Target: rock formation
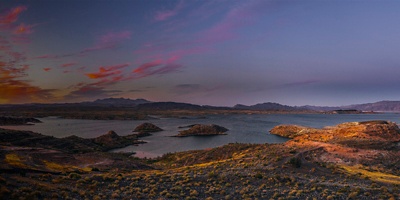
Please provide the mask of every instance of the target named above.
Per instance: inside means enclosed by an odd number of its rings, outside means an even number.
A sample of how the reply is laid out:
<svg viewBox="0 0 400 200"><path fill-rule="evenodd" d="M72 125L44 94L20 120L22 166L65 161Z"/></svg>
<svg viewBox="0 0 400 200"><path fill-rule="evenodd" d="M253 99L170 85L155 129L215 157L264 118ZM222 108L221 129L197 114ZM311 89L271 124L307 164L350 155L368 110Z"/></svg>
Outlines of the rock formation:
<svg viewBox="0 0 400 200"><path fill-rule="evenodd" d="M179 134L174 137L178 137L195 136L202 136L221 135L226 135L225 132L229 130L225 128L214 124L209 125L197 124L186 130L180 131Z"/></svg>
<svg viewBox="0 0 400 200"><path fill-rule="evenodd" d="M138 137L142 137L149 136L152 134L150 133L162 131L164 130L155 125L151 123L145 123L141 124L134 129L134 132L138 132L137 133L133 135L136 135Z"/></svg>
<svg viewBox="0 0 400 200"><path fill-rule="evenodd" d="M164 130L155 125L151 123L144 123L138 126L134 129L134 132L142 132L149 133L162 131Z"/></svg>
<svg viewBox="0 0 400 200"><path fill-rule="evenodd" d="M326 127L322 129L318 129L294 125L280 125L273 128L270 132L273 134L301 141L313 141L335 143L340 144L344 144L360 148L389 148L394 145L395 145L396 141L400 141L400 129L395 123L387 121L382 121L374 120L376 121L354 122L343 123L332 127ZM385 146L386 143L390 143L391 145Z"/></svg>
<svg viewBox="0 0 400 200"><path fill-rule="evenodd" d="M41 123L41 121L37 119L33 118L14 117L0 117L0 126L11 125L31 125L33 123Z"/></svg>

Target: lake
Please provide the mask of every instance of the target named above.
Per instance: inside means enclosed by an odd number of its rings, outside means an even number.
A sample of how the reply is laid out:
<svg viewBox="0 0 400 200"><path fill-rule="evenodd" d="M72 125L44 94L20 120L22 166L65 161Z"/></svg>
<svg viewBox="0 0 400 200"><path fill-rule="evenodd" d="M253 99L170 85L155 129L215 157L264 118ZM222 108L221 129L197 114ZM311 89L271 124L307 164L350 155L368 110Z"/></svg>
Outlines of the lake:
<svg viewBox="0 0 400 200"><path fill-rule="evenodd" d="M121 120L91 120L63 119L55 117L39 118L43 123L38 124L31 126L1 126L5 128L19 130L27 130L57 137L65 137L75 135L85 138L93 138L104 134L113 129L118 135L127 135L132 134L132 130L138 125L145 122L150 122L165 130L147 137L141 138L148 143L137 146L129 146L124 148L112 150L115 152L136 152L136 157L156 157L169 152L175 152L210 148L224 145L230 143L281 143L287 141L287 139L277 136L269 134L269 130L275 126L281 124L293 124L321 128L325 126L331 126L345 122L375 120L388 120L400 124L400 114L389 113L383 114L289 114L259 114L247 115L243 114L225 115L210 115L203 118L196 118L190 117L178 119L174 118L163 118L139 121ZM226 135L202 137L186 137L182 138L170 137L179 133L179 126L186 126L193 124L216 124L228 128L229 130Z"/></svg>

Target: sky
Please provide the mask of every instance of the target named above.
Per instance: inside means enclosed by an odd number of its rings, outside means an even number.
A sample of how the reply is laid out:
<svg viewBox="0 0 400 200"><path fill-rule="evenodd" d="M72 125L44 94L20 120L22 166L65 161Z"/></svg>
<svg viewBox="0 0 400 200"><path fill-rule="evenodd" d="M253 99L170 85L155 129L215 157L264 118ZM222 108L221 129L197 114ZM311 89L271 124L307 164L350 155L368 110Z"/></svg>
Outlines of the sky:
<svg viewBox="0 0 400 200"><path fill-rule="evenodd" d="M400 1L378 0L353 1L313 0L77 0L0 0L0 104L78 102L106 98L143 98L153 101L175 101L202 105L231 106L238 104L252 105L257 103L274 102L295 106L307 105L334 106L373 102L384 100L400 100Z"/></svg>

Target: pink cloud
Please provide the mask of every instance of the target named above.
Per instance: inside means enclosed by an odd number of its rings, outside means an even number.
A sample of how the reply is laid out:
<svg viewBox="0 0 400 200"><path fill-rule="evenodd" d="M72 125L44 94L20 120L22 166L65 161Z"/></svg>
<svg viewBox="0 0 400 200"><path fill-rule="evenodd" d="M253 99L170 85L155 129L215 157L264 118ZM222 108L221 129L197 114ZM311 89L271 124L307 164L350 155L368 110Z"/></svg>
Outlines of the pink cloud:
<svg viewBox="0 0 400 200"><path fill-rule="evenodd" d="M47 54L43 55L35 57L33 58L40 59L54 58L56 57L53 55L52 55Z"/></svg>
<svg viewBox="0 0 400 200"><path fill-rule="evenodd" d="M145 63L141 65L137 68L134 71L133 69L133 73L144 73L152 68L156 67L162 64L162 60L155 60L147 63Z"/></svg>
<svg viewBox="0 0 400 200"><path fill-rule="evenodd" d="M213 44L230 40L237 37L237 30L246 26L250 25L256 21L258 16L264 14L268 9L271 5L271 2L267 1L246 1L246 2L239 4L229 11L221 21L212 27L202 33L197 41L200 43Z"/></svg>
<svg viewBox="0 0 400 200"><path fill-rule="evenodd" d="M178 14L178 13L183 7L183 1L180 1L174 8L170 10L166 10L160 11L155 14L154 19L157 21L164 21Z"/></svg>
<svg viewBox="0 0 400 200"><path fill-rule="evenodd" d="M163 61L159 59L149 62L141 64L140 66L132 71L133 75L131 78L141 78L154 75L161 75L179 71L179 69L183 67L182 65L173 63L170 61L173 61L177 58L171 57L173 58L168 59L165 61Z"/></svg>
<svg viewBox="0 0 400 200"><path fill-rule="evenodd" d="M60 66L62 67L68 67L76 65L78 63L73 62L71 63L65 63Z"/></svg>
<svg viewBox="0 0 400 200"><path fill-rule="evenodd" d="M100 37L99 41L101 44L112 43L117 43L124 40L131 39L131 34L133 34L129 31L122 31L120 32L112 32L104 35Z"/></svg>
<svg viewBox="0 0 400 200"><path fill-rule="evenodd" d="M9 24L13 23L17 20L19 16L23 11L27 10L27 7L25 6L19 6L12 9L8 12L0 14L0 24Z"/></svg>
<svg viewBox="0 0 400 200"><path fill-rule="evenodd" d="M43 70L47 72L53 69L51 68L43 68Z"/></svg>

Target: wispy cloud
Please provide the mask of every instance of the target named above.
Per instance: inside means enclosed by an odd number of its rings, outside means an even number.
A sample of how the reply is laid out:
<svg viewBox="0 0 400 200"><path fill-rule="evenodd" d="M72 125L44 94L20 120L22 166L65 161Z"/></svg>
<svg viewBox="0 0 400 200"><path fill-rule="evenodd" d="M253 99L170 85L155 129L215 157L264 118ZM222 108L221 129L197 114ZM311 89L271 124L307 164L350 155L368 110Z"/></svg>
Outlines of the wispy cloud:
<svg viewBox="0 0 400 200"><path fill-rule="evenodd" d="M184 67L180 64L177 64L173 62L177 59L173 57L170 58L164 61L160 59L155 60L145 63L142 64L138 67L132 71L133 75L132 78L141 78L154 75L161 75L170 73L177 72Z"/></svg>
<svg viewBox="0 0 400 200"><path fill-rule="evenodd" d="M43 68L44 71L48 72L52 70L52 68Z"/></svg>
<svg viewBox="0 0 400 200"><path fill-rule="evenodd" d="M104 87L89 85L81 85L67 95L63 96L64 100L69 101L78 101L91 99L98 98L105 98L114 96L122 93L122 91L116 90L108 90Z"/></svg>
<svg viewBox="0 0 400 200"><path fill-rule="evenodd" d="M65 63L60 66L62 67L67 67L74 66L78 63L72 62L70 63Z"/></svg>
<svg viewBox="0 0 400 200"><path fill-rule="evenodd" d="M21 24L14 29L13 33L16 34L29 34L33 33L33 29L32 28L36 25L26 25L22 23L23 24Z"/></svg>
<svg viewBox="0 0 400 200"><path fill-rule="evenodd" d="M151 69L161 65L163 63L162 60L158 59L150 62L146 63L145 63L141 65L137 68L134 71L133 69L133 73L137 73L141 74L142 73L146 73L146 72L151 70Z"/></svg>
<svg viewBox="0 0 400 200"><path fill-rule="evenodd" d="M130 31L122 31L120 32L112 32L105 34L101 36L96 39L96 42L92 47L86 48L80 52L82 54L94 51L102 50L107 49L113 49L119 46L122 42L131 38L132 32Z"/></svg>
<svg viewBox="0 0 400 200"><path fill-rule="evenodd" d="M44 55L40 55L42 56L33 57L36 59L45 59L50 58L54 58L57 56L46 54Z"/></svg>
<svg viewBox="0 0 400 200"><path fill-rule="evenodd" d="M221 21L208 29L202 32L198 40L198 42L202 43L213 44L218 42L222 42L236 38L237 36L236 30L252 24L256 20L258 15L264 14L267 9L270 5L270 2L266 1L245 1L237 4L233 7L227 13Z"/></svg>
<svg viewBox="0 0 400 200"><path fill-rule="evenodd" d="M4 24L7 25L13 23L17 21L19 16L23 11L27 10L27 7L25 6L17 6L19 7L12 8L10 11L3 13L0 14L0 24Z"/></svg>
<svg viewBox="0 0 400 200"><path fill-rule="evenodd" d="M182 9L184 5L183 1L179 1L175 6L173 9L167 9L160 11L159 11L155 14L154 19L156 21L163 21L167 20L172 17L178 14L181 9Z"/></svg>
<svg viewBox="0 0 400 200"><path fill-rule="evenodd" d="M122 72L120 69L130 66L130 63L122 64L110 66L100 66L98 72L90 73L84 74L91 79L99 79L121 74ZM118 76L111 80L113 80L117 81L123 79Z"/></svg>

